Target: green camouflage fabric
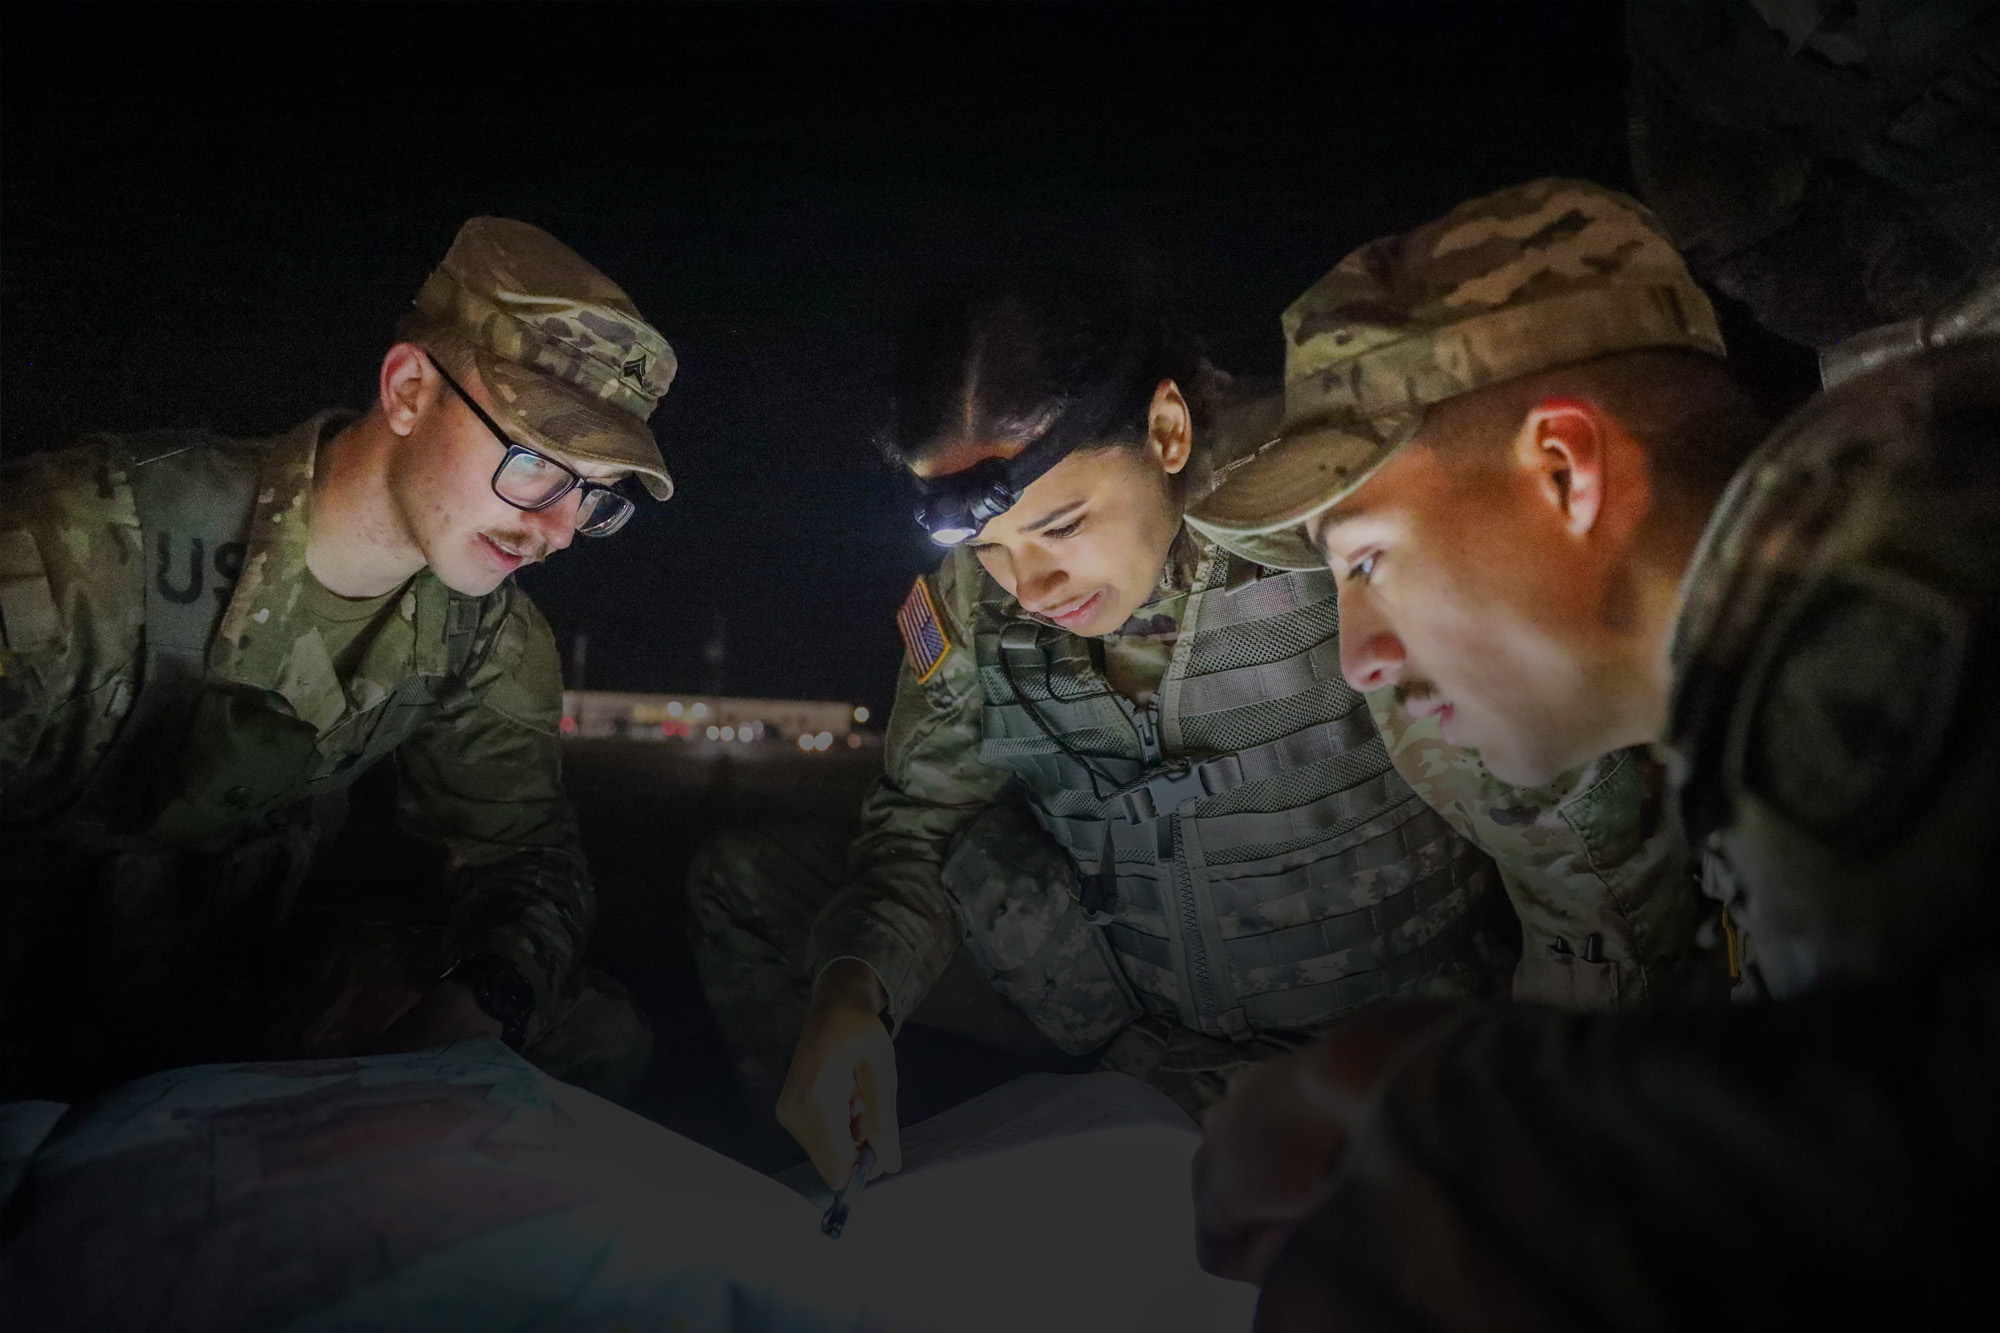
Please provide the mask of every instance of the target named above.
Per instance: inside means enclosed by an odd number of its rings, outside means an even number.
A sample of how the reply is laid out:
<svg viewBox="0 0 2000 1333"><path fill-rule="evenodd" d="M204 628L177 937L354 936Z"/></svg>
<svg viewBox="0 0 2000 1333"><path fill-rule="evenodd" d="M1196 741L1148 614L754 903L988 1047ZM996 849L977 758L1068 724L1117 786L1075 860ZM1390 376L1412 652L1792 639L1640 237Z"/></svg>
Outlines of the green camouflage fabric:
<svg viewBox="0 0 2000 1333"><path fill-rule="evenodd" d="M1496 779L1482 765L1476 752L1444 743L1435 719L1412 720L1387 688L1366 697L1399 773L1460 832L1494 858L1522 929L1522 955L1513 980L1514 999L1574 1009L1610 1009L1651 1001L1700 1001L1725 994L1731 985L1727 941L1714 904L1703 897L1672 809L1665 762L1644 746L1614 753L1534 789L1515 788Z"/></svg>
<svg viewBox="0 0 2000 1333"><path fill-rule="evenodd" d="M1893 363L1825 392L1780 427L1744 466L1713 516L1686 576L1673 649L1672 745L1683 820L1710 855L1715 885L1744 929L1750 963L1769 992L1786 996L1828 980L1876 977L1993 936L1999 924L2000 699L1991 688L2000 655L2000 339L1981 338Z"/></svg>
<svg viewBox="0 0 2000 1333"><path fill-rule="evenodd" d="M420 317L465 337L477 350L477 367L494 400L496 417L530 444L558 456L632 469L658 501L668 499L674 486L646 423L676 374L677 360L667 341L646 322L625 292L553 236L525 222L480 216L465 223L439 267L430 276L413 303Z"/></svg>
<svg viewBox="0 0 2000 1333"><path fill-rule="evenodd" d="M965 944L992 985L1066 1054L1081 1055L1099 1049L1143 1011L1104 934L1088 922L1081 904L1082 886L1073 861L1024 810L997 806L974 819L961 834L941 870L941 883L957 904L965 926Z"/></svg>
<svg viewBox="0 0 2000 1333"><path fill-rule="evenodd" d="M688 882L693 950L702 988L754 1108L767 1111L775 1104L802 1026L816 970L811 959L815 922L844 885L854 829L837 822L745 828L717 834L696 853ZM907 1021L953 1033L1030 1060L1058 1061L1062 1051L1011 999L1015 994L1045 1008L1051 998L1034 985L1035 976L1056 978L1077 1030L1111 1027L1126 1010L1115 978L1099 971L1100 963L1116 966L1093 928L1089 944L1070 931L1051 928L1057 916L1026 910L1047 896L1039 883L994 920L974 917L929 988L907 1013ZM1097 1055L1097 1066L1146 1080L1196 1116L1224 1096L1230 1076L1248 1064L1284 1053L1311 1038L1309 1033L1257 1032L1241 1044L1209 1037L1156 1014L1124 1024ZM1026 813L998 805L971 820L939 871L965 901L1000 907L1023 888L1023 863L1059 873L1066 893L1075 871ZM1101 992L1102 1009L1083 1010L1093 989ZM995 968L1025 955L1026 964Z"/></svg>
<svg viewBox="0 0 2000 1333"><path fill-rule="evenodd" d="M1444 217L1404 234L1381 238L1351 253L1287 309L1283 317L1286 358L1283 418L1276 437L1221 470L1216 488L1188 511L1189 524L1233 551L1268 567L1309 569L1320 564L1302 525L1358 487L1391 454L1414 437L1428 406L1484 386L1618 352L1678 346L1721 356L1725 353L1713 310L1657 221L1633 199L1587 182L1545 178L1467 202Z"/></svg>
<svg viewBox="0 0 2000 1333"><path fill-rule="evenodd" d="M728 829L705 842L691 862L687 884L693 952L703 991L754 1106L769 1112L783 1083L801 1029L816 972L811 955L814 923L845 881L854 826L839 820ZM896 1017L962 1035L996 1049L1026 1056L1054 1056L1050 1042L996 990L966 947L952 947L937 977L919 1001Z"/></svg>
<svg viewBox="0 0 2000 1333"><path fill-rule="evenodd" d="M207 678L184 751L158 759L165 792L148 826L108 842L70 827L69 816L138 695L149 576L170 577L143 552L124 445L112 439L30 457L10 469L0 499L0 610L6 633L0 656L0 814L16 866L32 855L39 871L8 877L8 915L35 921L70 909L30 899L92 894L108 872L118 882L222 881L231 856L250 880L295 880L311 853L310 808L358 778L371 738L403 684L425 678L440 686L397 753L404 823L449 850L447 957L492 952L518 965L545 1003L567 985L594 920L594 896L559 775L560 669L550 630L527 598L510 584L479 602L471 671L451 680L446 660L450 592L424 570L393 600L350 671L336 671L320 633L301 608L309 575L304 562L316 447L342 423L329 413L265 443L209 442L217 465L254 469L256 506L233 587L220 550L206 595L228 600L206 660ZM278 871L266 874L237 853L282 843Z"/></svg>
<svg viewBox="0 0 2000 1333"><path fill-rule="evenodd" d="M851 848L849 880L824 910L813 942L814 974L839 957L865 961L881 978L895 1023L908 1015L943 968L964 929L940 876L947 850L974 819L1004 801L1011 774L982 762L983 698L972 641L979 599L1000 594L972 553L957 549L946 556L933 580L940 620L953 646L928 680L920 684L904 662L887 734L887 773L863 804L861 833ZM1138 610L1118 635L1106 637L1106 652L1128 657L1133 671L1127 683L1141 683L1152 643L1175 627L1187 594L1178 565L1171 561L1156 597ZM1120 641L1130 636L1143 641L1127 648Z"/></svg>

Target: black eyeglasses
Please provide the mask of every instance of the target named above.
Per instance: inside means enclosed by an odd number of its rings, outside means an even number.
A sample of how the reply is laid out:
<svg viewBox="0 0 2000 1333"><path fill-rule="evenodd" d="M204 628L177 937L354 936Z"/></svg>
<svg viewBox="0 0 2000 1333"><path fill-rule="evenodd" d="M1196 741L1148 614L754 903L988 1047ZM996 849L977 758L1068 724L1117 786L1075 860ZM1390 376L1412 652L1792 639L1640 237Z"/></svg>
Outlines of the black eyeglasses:
<svg viewBox="0 0 2000 1333"><path fill-rule="evenodd" d="M444 381L507 450L490 481L496 496L522 511L533 512L549 508L578 487L582 488L575 527L582 536L607 537L619 531L636 510L633 500L609 485L587 479L560 462L510 439L489 414L463 389L434 355L428 359Z"/></svg>

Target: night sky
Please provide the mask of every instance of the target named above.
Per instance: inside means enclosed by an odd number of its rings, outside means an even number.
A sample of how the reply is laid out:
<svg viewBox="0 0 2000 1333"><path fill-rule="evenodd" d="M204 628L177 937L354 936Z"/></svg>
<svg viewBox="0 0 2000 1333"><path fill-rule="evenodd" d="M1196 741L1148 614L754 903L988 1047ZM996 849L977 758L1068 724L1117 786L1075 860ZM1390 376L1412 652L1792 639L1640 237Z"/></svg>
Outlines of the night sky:
<svg viewBox="0 0 2000 1333"><path fill-rule="evenodd" d="M505 214L546 226L617 280L678 350L682 373L652 421L681 492L608 541L579 543L525 580L564 644L587 631L591 686L690 691L708 683L702 648L722 621L730 693L888 701L900 648L890 617L913 575L936 556L912 521L909 484L877 460L869 439L884 418L886 342L900 310L939 280L1027 256L1136 266L1163 278L1221 366L1275 376L1280 309L1354 245L1439 214L1464 197L1540 174L1579 175L1627 188L1620 13L1617 5L836 6L54 6L13 4L0 11L0 444L13 456L83 431L200 424L243 436L273 433L328 405L365 405L390 328L466 216Z"/></svg>

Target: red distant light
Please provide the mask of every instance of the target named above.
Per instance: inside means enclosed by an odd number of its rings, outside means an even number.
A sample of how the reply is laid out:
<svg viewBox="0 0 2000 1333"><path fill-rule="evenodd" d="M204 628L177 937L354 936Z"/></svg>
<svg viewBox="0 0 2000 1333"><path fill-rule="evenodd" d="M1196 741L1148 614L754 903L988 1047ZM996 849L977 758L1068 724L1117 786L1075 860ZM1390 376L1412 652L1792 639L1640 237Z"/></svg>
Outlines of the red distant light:
<svg viewBox="0 0 2000 1333"><path fill-rule="evenodd" d="M561 720L559 726L561 733L567 735L575 732L577 728L576 719L572 716L564 716Z"/></svg>

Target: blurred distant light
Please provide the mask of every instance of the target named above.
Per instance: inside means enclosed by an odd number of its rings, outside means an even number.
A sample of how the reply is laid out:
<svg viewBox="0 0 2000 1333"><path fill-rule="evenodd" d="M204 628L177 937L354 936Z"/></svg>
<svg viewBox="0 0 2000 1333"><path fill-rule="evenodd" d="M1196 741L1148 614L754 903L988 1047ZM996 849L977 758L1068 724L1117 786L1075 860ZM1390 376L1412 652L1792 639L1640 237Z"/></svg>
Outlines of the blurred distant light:
<svg viewBox="0 0 2000 1333"><path fill-rule="evenodd" d="M828 749L832 742L832 736L830 732L822 731L815 736L816 748L823 751Z"/></svg>
<svg viewBox="0 0 2000 1333"><path fill-rule="evenodd" d="M720 731L720 739L726 741L734 741L736 738L736 729L732 726L723 726Z"/></svg>
<svg viewBox="0 0 2000 1333"><path fill-rule="evenodd" d="M868 722L871 716L871 711L863 705L853 708L853 721L858 724L864 724Z"/></svg>
<svg viewBox="0 0 2000 1333"><path fill-rule="evenodd" d="M692 705L688 715L697 720L706 717L708 712L706 704L702 702L698 702Z"/></svg>
<svg viewBox="0 0 2000 1333"><path fill-rule="evenodd" d="M681 717L684 711L683 704L679 701L671 701L667 706L667 712L670 717L677 718Z"/></svg>
<svg viewBox="0 0 2000 1333"><path fill-rule="evenodd" d="M802 751L811 751L816 747L813 736L801 734L797 739L797 744Z"/></svg>
<svg viewBox="0 0 2000 1333"><path fill-rule="evenodd" d="M718 738L720 729L714 725L709 725L706 729L705 733L707 738L713 740Z"/></svg>
<svg viewBox="0 0 2000 1333"><path fill-rule="evenodd" d="M561 733L567 735L575 732L578 724L574 716L563 716L559 725Z"/></svg>
<svg viewBox="0 0 2000 1333"><path fill-rule="evenodd" d="M860 735L856 733L851 732L846 735L846 742L849 748L859 748L862 743Z"/></svg>

